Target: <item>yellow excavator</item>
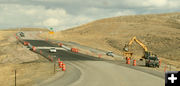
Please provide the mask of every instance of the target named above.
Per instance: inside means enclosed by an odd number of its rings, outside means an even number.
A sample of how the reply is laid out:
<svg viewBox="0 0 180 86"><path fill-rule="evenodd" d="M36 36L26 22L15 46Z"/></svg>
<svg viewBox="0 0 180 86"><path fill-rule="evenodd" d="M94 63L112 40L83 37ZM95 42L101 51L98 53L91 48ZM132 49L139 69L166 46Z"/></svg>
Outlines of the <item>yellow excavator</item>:
<svg viewBox="0 0 180 86"><path fill-rule="evenodd" d="M127 45L126 43L123 49L125 51L124 54L124 55L128 57L132 55L132 54L133 53L129 52L129 46L131 46L134 41L138 43L144 50L144 55L145 56L141 57L146 59L148 56L152 56L155 55L148 51L148 50L146 46L147 45L144 45L141 41L137 40L136 36L134 36ZM131 55L129 55L130 53Z"/></svg>
<svg viewBox="0 0 180 86"><path fill-rule="evenodd" d="M137 40L136 36L135 38L134 36L127 45L126 43L123 49L125 51L124 54L127 58L132 57L132 55L133 53L129 51L129 46L132 45L132 44L134 41L138 43L144 50L144 56L139 60L141 60L145 59L146 61L146 66L148 66L148 67L152 65L154 67L159 67L159 60L156 54L151 54L153 53L149 52L147 48L141 41Z"/></svg>

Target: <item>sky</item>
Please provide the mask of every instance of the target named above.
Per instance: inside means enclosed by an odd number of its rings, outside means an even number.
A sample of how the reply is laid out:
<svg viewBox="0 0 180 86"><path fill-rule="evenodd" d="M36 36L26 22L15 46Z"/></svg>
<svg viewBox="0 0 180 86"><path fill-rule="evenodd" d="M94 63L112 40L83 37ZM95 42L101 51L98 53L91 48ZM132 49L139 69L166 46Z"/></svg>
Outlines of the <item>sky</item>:
<svg viewBox="0 0 180 86"><path fill-rule="evenodd" d="M118 16L132 15L143 14L167 13L172 12L180 12L180 0L0 0L0 29L14 28L29 27L33 27L48 28L52 27L56 30L62 30L88 23L93 21L99 19Z"/></svg>

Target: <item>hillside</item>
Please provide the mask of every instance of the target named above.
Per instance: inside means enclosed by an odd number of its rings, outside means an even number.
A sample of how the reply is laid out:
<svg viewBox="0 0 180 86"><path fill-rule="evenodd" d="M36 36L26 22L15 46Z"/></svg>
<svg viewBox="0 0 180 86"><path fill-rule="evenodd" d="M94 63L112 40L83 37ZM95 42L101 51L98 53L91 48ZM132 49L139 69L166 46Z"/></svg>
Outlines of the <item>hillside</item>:
<svg viewBox="0 0 180 86"><path fill-rule="evenodd" d="M53 39L66 41L70 41L78 43L82 45L84 45L108 51L114 51L115 53L122 54L122 50L125 44L129 42L132 37L135 36L141 41L148 47L149 51L151 51L158 55L160 57L164 59L175 61L180 61L180 13L169 13L167 14L160 14L140 15L124 16L109 18L99 20L86 24L66 30L58 32L57 32L52 36L49 38ZM138 44L134 42L132 45L131 50L134 54L134 57L138 58L142 56L143 54L143 50Z"/></svg>

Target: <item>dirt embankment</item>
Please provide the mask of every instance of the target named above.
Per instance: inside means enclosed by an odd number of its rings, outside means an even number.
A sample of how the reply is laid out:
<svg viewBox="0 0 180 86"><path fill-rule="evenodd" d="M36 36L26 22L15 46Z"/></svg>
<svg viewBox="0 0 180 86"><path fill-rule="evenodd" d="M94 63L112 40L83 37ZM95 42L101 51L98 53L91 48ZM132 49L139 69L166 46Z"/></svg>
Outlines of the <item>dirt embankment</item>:
<svg viewBox="0 0 180 86"><path fill-rule="evenodd" d="M31 86L35 83L39 83L45 79L46 79L51 76L54 72L53 71L53 64L50 64L46 59L41 56L34 53L30 51L16 40L15 35L16 31L0 31L0 77L0 86L14 86L14 71L16 68L17 72L17 86Z"/></svg>
<svg viewBox="0 0 180 86"><path fill-rule="evenodd" d="M175 65L175 66L180 68L180 17L180 13L171 13L167 14L160 14L144 15L124 16L109 18L99 20L86 24L66 30L58 32L50 36L46 34L43 34L43 37L47 37L51 39L66 41L70 41L78 43L82 45L84 45L104 50L109 51L109 50L119 54L122 54L124 45L128 43L129 42L131 38L135 36L147 46L149 51L151 51L158 55L160 57L161 57L164 62ZM130 50L134 53L133 57L140 58L143 54L143 50L138 44L134 42L132 45Z"/></svg>

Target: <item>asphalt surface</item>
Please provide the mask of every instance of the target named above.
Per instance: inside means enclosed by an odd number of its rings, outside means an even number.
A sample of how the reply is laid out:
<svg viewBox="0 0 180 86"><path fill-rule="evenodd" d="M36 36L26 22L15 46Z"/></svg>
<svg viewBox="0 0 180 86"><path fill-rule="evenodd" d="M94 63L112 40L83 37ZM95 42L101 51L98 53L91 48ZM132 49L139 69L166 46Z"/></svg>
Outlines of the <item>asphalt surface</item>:
<svg viewBox="0 0 180 86"><path fill-rule="evenodd" d="M57 53L49 53L49 50L45 49L43 49L41 50L44 56L48 59L48 55L52 56L55 59L60 58L67 66L63 76L56 79L56 80L49 82L45 84L40 84L43 86L164 86L165 83L164 80L162 73L156 71L146 70L142 68L129 66L125 64L122 64L122 62L117 62L100 59L95 57L82 54L78 53L74 53L69 51L62 50L58 50ZM55 47L58 45L51 44L51 43L44 40L30 40L26 39L24 40L29 42L34 46L38 46L43 47L41 46L50 47Z"/></svg>

